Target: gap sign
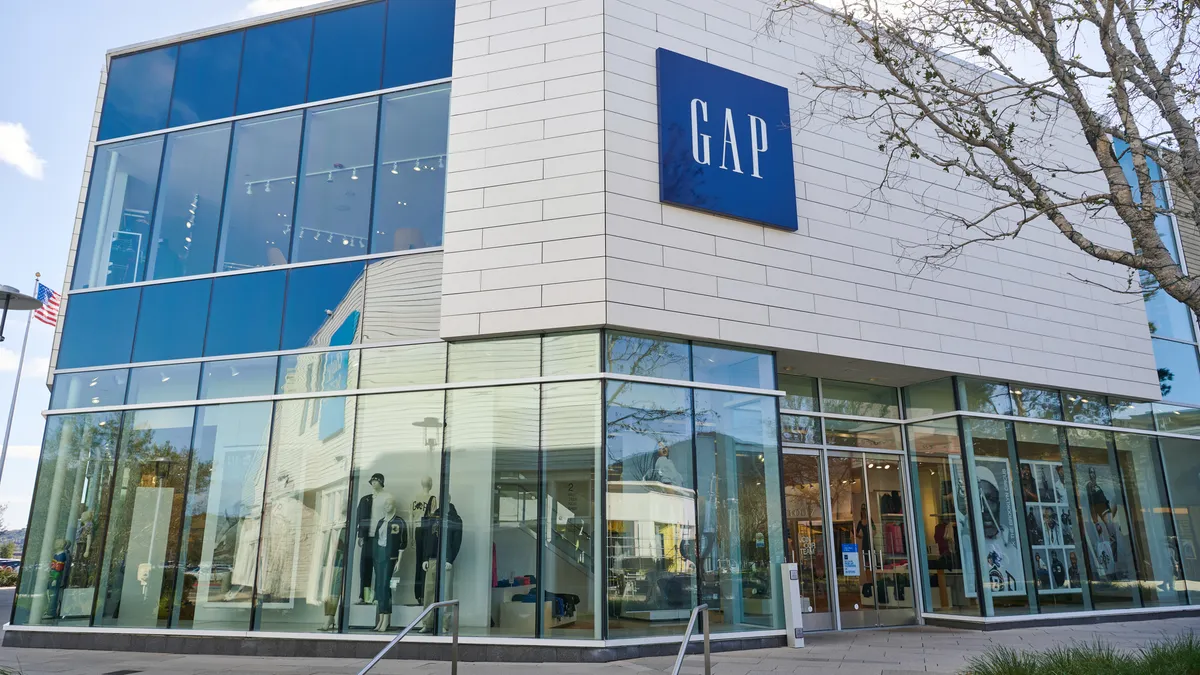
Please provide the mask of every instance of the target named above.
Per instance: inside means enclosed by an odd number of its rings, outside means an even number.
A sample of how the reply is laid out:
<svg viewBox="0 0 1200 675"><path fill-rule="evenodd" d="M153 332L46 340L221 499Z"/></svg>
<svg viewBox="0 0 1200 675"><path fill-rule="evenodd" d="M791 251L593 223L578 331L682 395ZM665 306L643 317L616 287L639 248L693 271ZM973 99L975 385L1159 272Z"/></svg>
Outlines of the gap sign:
<svg viewBox="0 0 1200 675"><path fill-rule="evenodd" d="M657 49L660 186L661 201L794 231L798 230L788 89L661 48Z"/></svg>

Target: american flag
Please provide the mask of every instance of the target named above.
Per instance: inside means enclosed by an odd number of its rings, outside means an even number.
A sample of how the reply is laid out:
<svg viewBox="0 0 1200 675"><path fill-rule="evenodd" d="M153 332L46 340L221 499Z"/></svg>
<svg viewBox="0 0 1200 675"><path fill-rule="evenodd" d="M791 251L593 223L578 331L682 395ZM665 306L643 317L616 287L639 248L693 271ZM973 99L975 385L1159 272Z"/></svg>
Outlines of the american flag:
<svg viewBox="0 0 1200 675"><path fill-rule="evenodd" d="M61 295L57 292L42 284L38 281L37 285L36 294L37 299L43 303L42 307L35 311L33 315L36 319L51 326L55 326L58 318L59 305L61 300Z"/></svg>

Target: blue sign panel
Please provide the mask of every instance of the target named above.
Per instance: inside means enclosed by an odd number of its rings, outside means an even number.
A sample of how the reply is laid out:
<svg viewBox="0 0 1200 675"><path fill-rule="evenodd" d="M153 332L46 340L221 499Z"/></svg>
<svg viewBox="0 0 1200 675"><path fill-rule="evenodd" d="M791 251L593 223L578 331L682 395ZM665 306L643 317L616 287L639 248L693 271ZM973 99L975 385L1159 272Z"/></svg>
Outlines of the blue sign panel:
<svg viewBox="0 0 1200 675"><path fill-rule="evenodd" d="M797 230L797 217L788 89L661 48L657 50L660 181L661 201L790 230Z"/></svg>

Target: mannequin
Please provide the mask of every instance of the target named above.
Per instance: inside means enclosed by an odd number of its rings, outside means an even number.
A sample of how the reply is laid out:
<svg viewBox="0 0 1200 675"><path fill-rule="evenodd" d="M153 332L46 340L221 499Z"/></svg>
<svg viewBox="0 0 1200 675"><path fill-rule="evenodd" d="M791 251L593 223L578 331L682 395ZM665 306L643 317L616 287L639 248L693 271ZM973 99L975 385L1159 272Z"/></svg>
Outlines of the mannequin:
<svg viewBox="0 0 1200 675"><path fill-rule="evenodd" d="M382 473L374 473L368 481L373 491L359 499L356 515L357 519L357 536L360 553L361 551L358 602L369 605L373 600L372 575L375 567L373 557L375 552L374 527L383 515L382 508L383 496L391 497L384 492L385 478Z"/></svg>
<svg viewBox="0 0 1200 675"><path fill-rule="evenodd" d="M461 548L463 533L463 524L453 504L448 501L445 515L441 507L422 520L423 544L419 543L419 559L423 559L421 568L425 575L425 581L423 589L423 605L427 607L437 601L438 591L438 558L442 542L444 519L445 554L443 583L446 597L453 597L453 564ZM425 617L420 633L431 634L436 631L436 612L432 612Z"/></svg>
<svg viewBox="0 0 1200 675"><path fill-rule="evenodd" d="M60 613L60 606L61 589L66 585L67 577L70 571L71 556L70 551L70 542L62 538L57 538L54 543L54 551L50 563L49 582L47 590L49 597L46 610L46 616L50 618L58 618Z"/></svg>
<svg viewBox="0 0 1200 675"><path fill-rule="evenodd" d="M378 547L373 556L375 566L374 575L374 595L377 608L377 622L374 630L380 632L389 631L392 607L391 578L401 551L407 547L407 524L396 512L395 499L385 493L377 502L381 506L383 513L372 530L374 545Z"/></svg>
<svg viewBox="0 0 1200 675"><path fill-rule="evenodd" d="M330 594L324 601L323 606L325 618L325 625L319 630L327 632L337 632L336 618L341 606L344 573L346 532L343 528L339 535L333 565L334 566Z"/></svg>
<svg viewBox="0 0 1200 675"><path fill-rule="evenodd" d="M413 517L418 518L416 531L414 535L416 553L414 581L414 593L416 602L423 606L425 599L424 585L427 556L425 546L429 541L425 533L429 527L435 527L431 524L433 515L438 507L436 496L432 495L433 478L426 476L421 481L422 491L420 504L414 502ZM437 556L436 547L433 551L433 557Z"/></svg>

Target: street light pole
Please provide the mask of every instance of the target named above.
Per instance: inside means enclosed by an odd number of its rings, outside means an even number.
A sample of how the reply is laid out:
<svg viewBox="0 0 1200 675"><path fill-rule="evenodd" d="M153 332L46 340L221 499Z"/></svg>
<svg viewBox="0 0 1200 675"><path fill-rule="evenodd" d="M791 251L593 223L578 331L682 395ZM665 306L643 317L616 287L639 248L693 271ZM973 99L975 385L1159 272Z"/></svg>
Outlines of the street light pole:
<svg viewBox="0 0 1200 675"><path fill-rule="evenodd" d="M0 341L3 340L2 330L9 310L29 311L20 352L10 407L2 445L0 445L0 484L1 486L6 456L10 438L24 362L30 327L33 319L32 311L39 309L43 304L35 298L21 294L14 288L6 286L0 286L0 293L3 297L4 310L0 317Z"/></svg>

